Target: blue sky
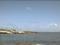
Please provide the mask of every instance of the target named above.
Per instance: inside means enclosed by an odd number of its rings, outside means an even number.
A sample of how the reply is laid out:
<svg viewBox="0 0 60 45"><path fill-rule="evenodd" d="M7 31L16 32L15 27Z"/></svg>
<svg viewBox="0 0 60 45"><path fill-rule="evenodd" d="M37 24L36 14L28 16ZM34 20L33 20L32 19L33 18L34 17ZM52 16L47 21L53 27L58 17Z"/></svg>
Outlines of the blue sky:
<svg viewBox="0 0 60 45"><path fill-rule="evenodd" d="M56 32L57 31L60 31L59 29L60 25L60 2L58 1L0 1L0 27L4 26L2 27L6 26L4 27L10 27L8 26L13 27L14 25L16 28L20 28L24 30L24 29L27 30L29 29L33 31L56 31L54 30L57 26ZM50 26L53 27L55 28L53 29L51 29ZM17 26L15 26L15 25L16 25ZM58 29L59 30L57 30L57 29Z"/></svg>

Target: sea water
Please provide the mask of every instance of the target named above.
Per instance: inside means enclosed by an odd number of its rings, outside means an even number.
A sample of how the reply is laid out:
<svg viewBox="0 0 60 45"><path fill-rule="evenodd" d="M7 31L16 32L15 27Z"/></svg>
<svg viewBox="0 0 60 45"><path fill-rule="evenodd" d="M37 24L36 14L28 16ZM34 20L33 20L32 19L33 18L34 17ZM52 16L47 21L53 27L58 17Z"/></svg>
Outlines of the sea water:
<svg viewBox="0 0 60 45"><path fill-rule="evenodd" d="M59 40L60 42L60 32L54 32L56 33L52 32L40 32L42 33L34 34L0 34L0 42L10 42L12 43L10 43L11 45L15 44L13 43L12 42L30 42L39 43L39 44L44 42L47 43L54 41L58 42ZM8 45L9 43L5 44Z"/></svg>

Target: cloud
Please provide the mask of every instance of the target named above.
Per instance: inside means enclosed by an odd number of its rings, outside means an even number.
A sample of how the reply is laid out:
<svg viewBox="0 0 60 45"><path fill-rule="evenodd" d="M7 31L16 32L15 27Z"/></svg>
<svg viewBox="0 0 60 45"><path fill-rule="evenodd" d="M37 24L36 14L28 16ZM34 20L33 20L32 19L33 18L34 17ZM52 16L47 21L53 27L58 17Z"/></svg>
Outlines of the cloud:
<svg viewBox="0 0 60 45"><path fill-rule="evenodd" d="M60 32L60 30L58 29L60 29L58 24L56 23L52 23L48 24L45 28L45 26L41 28L40 28L36 31L45 32Z"/></svg>
<svg viewBox="0 0 60 45"><path fill-rule="evenodd" d="M52 23L48 25L50 26L48 27L58 27L58 24L54 23Z"/></svg>
<svg viewBox="0 0 60 45"><path fill-rule="evenodd" d="M50 23L48 26L50 27L46 30L48 31L51 32L60 32L60 25L59 25L56 23Z"/></svg>

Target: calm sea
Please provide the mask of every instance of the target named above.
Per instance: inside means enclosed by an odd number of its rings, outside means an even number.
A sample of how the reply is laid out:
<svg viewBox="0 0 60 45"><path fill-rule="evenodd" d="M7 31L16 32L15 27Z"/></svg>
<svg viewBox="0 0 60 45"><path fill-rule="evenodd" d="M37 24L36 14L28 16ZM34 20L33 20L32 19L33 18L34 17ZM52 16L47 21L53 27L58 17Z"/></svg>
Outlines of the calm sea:
<svg viewBox="0 0 60 45"><path fill-rule="evenodd" d="M38 34L0 34L0 42L32 42L36 43L45 42L49 42L56 41L56 42L60 41L60 32L41 32Z"/></svg>

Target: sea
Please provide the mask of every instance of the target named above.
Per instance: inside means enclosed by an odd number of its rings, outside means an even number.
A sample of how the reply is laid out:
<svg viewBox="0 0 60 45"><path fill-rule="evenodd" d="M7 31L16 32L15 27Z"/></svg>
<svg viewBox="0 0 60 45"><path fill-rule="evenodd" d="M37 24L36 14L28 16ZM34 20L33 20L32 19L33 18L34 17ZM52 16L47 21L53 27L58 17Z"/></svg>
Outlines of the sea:
<svg viewBox="0 0 60 45"><path fill-rule="evenodd" d="M60 45L60 32L40 32L36 34L0 34L0 45L56 45ZM28 43L29 43L30 44L28 44Z"/></svg>

